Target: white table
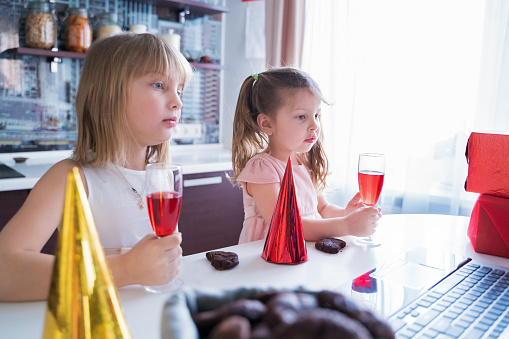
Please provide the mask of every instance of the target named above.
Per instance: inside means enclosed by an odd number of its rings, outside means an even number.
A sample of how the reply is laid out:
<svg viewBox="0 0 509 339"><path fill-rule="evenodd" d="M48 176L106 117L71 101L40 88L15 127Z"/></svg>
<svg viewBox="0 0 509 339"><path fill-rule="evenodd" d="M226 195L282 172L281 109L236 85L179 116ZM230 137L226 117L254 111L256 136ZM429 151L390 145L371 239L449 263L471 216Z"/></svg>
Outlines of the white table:
<svg viewBox="0 0 509 339"><path fill-rule="evenodd" d="M475 253L466 234L469 218L439 215L385 215L380 221L377 235L382 242L383 246L367 249L354 246L351 237L342 238L347 242L347 248L335 255L325 253L315 250L313 241L307 243L309 261L298 265L280 265L265 262L260 256L265 242L261 241L225 248L238 254L240 263L235 269L228 271L216 271L202 253L184 257L180 275L187 286L197 288L212 288L231 289L239 287L292 287L303 286L311 290L336 289L356 277L396 257L407 250L417 247L434 249L465 256L488 263L509 267L509 259ZM147 293L141 286L131 286L119 289L119 293L124 312L133 337L143 339L160 338L160 328L161 310L168 295ZM46 302L23 302L21 303L0 303L0 338L40 338L43 330Z"/></svg>

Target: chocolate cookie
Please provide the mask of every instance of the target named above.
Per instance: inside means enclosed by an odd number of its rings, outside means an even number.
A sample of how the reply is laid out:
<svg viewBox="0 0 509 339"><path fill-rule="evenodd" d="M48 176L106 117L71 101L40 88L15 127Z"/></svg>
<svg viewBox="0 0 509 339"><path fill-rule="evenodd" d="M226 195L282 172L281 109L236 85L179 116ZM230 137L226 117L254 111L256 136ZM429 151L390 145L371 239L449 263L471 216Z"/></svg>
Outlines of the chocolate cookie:
<svg viewBox="0 0 509 339"><path fill-rule="evenodd" d="M306 339L310 338L321 339L334 339L338 338L349 339L371 339L373 338L365 327L357 321L348 317L341 313L331 310L316 308L318 309L308 310L301 312L295 322L290 326L276 328L275 338L296 339Z"/></svg>
<svg viewBox="0 0 509 339"><path fill-rule="evenodd" d="M197 313L193 315L193 319L201 337L208 337L210 331L225 319L232 316L240 316L247 319L251 323L259 322L262 316L266 311L266 306L261 302L257 300L239 299L229 303L227 303L216 309Z"/></svg>
<svg viewBox="0 0 509 339"><path fill-rule="evenodd" d="M333 254L337 253L346 246L346 242L340 239L334 238L325 238L318 240L315 244L315 248L326 253L330 253Z"/></svg>
<svg viewBox="0 0 509 339"><path fill-rule="evenodd" d="M233 252L217 251L206 252L206 257L211 263L214 268L218 270L228 270L236 267L239 263L238 255Z"/></svg>
<svg viewBox="0 0 509 339"><path fill-rule="evenodd" d="M214 327L209 337L211 339L250 339L251 326L249 320L244 317L236 315L234 315L227 318Z"/></svg>

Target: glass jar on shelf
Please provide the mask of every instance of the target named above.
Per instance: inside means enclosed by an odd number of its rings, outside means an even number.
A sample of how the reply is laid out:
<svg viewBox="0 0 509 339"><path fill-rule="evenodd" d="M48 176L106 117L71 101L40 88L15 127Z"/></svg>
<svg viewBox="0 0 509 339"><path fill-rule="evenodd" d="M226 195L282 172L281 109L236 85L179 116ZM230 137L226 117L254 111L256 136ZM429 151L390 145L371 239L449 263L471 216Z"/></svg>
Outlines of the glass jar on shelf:
<svg viewBox="0 0 509 339"><path fill-rule="evenodd" d="M87 10L82 8L71 8L69 11L68 23L66 33L67 31L67 50L70 51L79 52L83 53L87 52L92 42L92 28L89 22L88 17Z"/></svg>
<svg viewBox="0 0 509 339"><path fill-rule="evenodd" d="M55 21L48 2L44 0L37 0L28 2L28 12L25 21L25 37L27 46L29 47L41 49L50 49L55 46Z"/></svg>
<svg viewBox="0 0 509 339"><path fill-rule="evenodd" d="M132 24L134 25L130 25L129 30L130 32L139 33L146 33L148 29L147 26L148 25L142 24Z"/></svg>
<svg viewBox="0 0 509 339"><path fill-rule="evenodd" d="M97 39L112 36L122 31L121 27L118 22L118 17L117 13L104 12L99 14L99 22L97 30Z"/></svg>

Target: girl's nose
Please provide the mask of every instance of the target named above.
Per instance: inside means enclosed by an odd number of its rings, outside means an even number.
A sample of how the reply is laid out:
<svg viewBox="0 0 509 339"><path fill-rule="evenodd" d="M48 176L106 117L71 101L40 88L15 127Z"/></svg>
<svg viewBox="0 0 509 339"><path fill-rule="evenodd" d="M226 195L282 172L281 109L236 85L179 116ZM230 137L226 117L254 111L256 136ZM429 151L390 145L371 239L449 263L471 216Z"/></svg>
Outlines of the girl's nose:
<svg viewBox="0 0 509 339"><path fill-rule="evenodd" d="M171 110L179 110L182 108L183 104L181 98L177 92L170 94L170 98L168 104Z"/></svg>

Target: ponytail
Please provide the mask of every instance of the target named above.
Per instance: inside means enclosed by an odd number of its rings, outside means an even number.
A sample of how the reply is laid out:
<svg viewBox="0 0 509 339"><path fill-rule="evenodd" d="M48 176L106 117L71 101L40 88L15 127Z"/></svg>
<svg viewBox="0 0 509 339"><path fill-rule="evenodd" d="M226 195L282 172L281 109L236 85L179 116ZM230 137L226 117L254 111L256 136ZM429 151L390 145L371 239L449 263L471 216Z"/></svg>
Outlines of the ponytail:
<svg viewBox="0 0 509 339"><path fill-rule="evenodd" d="M244 81L240 90L234 117L232 143L232 156L233 176L229 178L234 181L243 169L248 161L255 155L266 147L268 140L266 136L260 129L257 123L257 117L259 113L253 106L252 101L253 87L257 80L253 76L249 76Z"/></svg>

